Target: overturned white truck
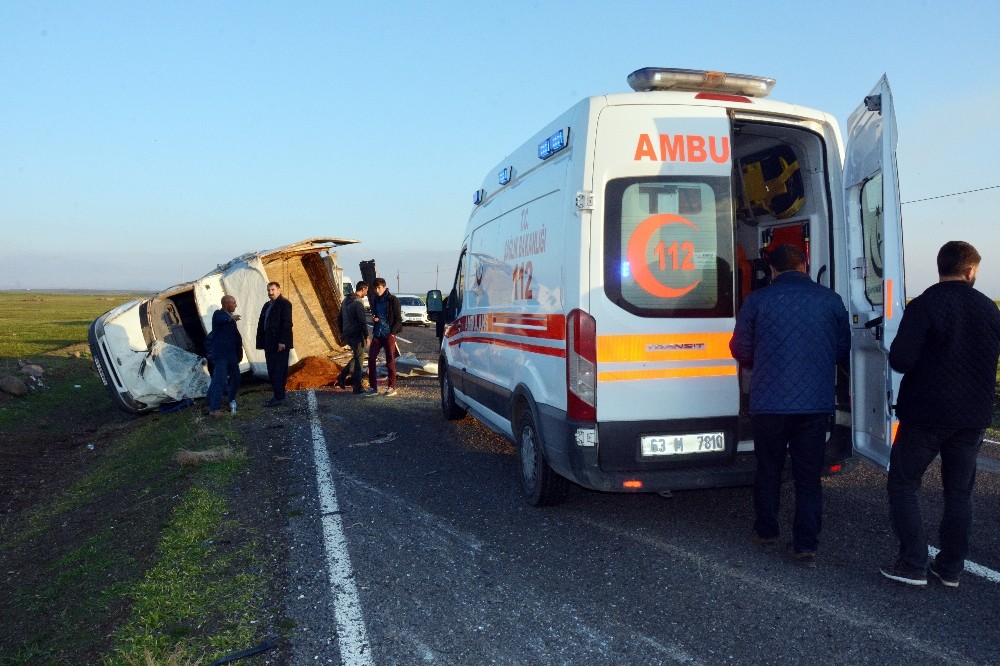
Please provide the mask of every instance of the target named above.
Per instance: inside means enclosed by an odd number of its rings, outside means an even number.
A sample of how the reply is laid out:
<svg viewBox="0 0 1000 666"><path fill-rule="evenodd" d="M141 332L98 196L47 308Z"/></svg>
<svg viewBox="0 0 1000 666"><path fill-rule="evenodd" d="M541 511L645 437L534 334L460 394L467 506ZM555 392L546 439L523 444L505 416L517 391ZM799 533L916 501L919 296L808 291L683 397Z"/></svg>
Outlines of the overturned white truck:
<svg viewBox="0 0 1000 666"><path fill-rule="evenodd" d="M273 280L281 284L282 294L292 302L295 345L290 357L290 365L307 356L327 356L341 353L345 345L336 322L344 296L341 285L343 272L333 248L358 242L350 239L313 238L275 249L244 254L220 266L198 280L168 288L148 298L131 301L113 309L94 320L89 327L88 338L95 366L114 404L128 413L150 412L168 404L206 396L209 383L205 337L211 329L211 319L223 295L235 295L242 318L237 324L245 346L240 368L264 379L267 375L263 350L254 348L258 315L267 300L267 284Z"/></svg>

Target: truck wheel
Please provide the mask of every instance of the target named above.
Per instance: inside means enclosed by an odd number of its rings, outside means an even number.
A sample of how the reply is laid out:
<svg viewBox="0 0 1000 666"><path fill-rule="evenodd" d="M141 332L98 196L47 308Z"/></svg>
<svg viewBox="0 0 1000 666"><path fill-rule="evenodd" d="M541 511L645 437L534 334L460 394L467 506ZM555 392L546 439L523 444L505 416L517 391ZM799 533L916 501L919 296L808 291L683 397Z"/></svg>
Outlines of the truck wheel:
<svg viewBox="0 0 1000 666"><path fill-rule="evenodd" d="M447 363L442 359L439 363L439 379L441 394L441 406L444 417L449 420L458 420L463 418L466 414L466 410L458 406L455 399L454 390L449 377Z"/></svg>
<svg viewBox="0 0 1000 666"><path fill-rule="evenodd" d="M568 494L569 482L552 470L544 457L541 436L535 424L531 409L528 405L522 405L518 411L516 432L521 483L522 489L530 505L539 506L554 505L563 502Z"/></svg>

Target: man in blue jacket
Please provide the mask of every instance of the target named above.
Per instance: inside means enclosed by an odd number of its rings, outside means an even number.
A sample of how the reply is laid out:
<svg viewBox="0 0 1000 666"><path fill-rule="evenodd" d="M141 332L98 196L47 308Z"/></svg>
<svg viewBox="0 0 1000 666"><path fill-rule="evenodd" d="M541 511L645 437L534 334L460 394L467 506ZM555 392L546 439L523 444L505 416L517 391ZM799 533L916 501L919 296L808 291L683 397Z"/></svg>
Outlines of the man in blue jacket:
<svg viewBox="0 0 1000 666"><path fill-rule="evenodd" d="M212 318L211 343L212 348L208 350L213 362L213 371L208 396L210 416L217 417L224 415L220 409L223 393L227 394L230 410L235 414L236 400L240 384L240 369L239 365L243 355L243 347L242 338L236 324L242 317L235 313L237 302L235 296L227 295L221 298L221 308L215 311Z"/></svg>
<svg viewBox="0 0 1000 666"><path fill-rule="evenodd" d="M977 458L986 428L991 425L995 399L997 362L1000 357L1000 311L992 300L973 288L982 257L971 244L952 240L940 248L937 258L939 281L906 305L897 335L890 346L889 363L895 371L903 373L896 408L899 427L891 453L887 486L891 523L900 544L895 562L881 568L882 575L901 584L926 587L928 571L947 587L958 587L968 549ZM922 477L930 464L940 453L944 506L939 529L940 553L928 564L928 545L919 498Z"/></svg>
<svg viewBox="0 0 1000 666"><path fill-rule="evenodd" d="M840 295L812 281L806 271L805 255L799 247L786 244L775 248L768 254L773 283L750 294L740 309L730 347L734 357L744 368L751 369L749 412L752 421L757 469L754 491L754 540L763 551L772 552L778 545L780 488L786 452L790 455L795 486L795 510L792 531L791 556L798 565L814 568L822 519L821 475L825 454L826 435L835 409L835 388L836 364L850 360L850 332L847 312Z"/></svg>

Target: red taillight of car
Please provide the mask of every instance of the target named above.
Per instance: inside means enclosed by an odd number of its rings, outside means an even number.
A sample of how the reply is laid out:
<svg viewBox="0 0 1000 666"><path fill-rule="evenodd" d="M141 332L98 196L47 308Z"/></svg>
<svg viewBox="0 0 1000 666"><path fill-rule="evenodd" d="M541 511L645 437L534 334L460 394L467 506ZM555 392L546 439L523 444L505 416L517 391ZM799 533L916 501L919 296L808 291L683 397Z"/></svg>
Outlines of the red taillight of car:
<svg viewBox="0 0 1000 666"><path fill-rule="evenodd" d="M569 419L580 421L596 421L596 320L584 311L576 309L571 312L567 318L567 415Z"/></svg>

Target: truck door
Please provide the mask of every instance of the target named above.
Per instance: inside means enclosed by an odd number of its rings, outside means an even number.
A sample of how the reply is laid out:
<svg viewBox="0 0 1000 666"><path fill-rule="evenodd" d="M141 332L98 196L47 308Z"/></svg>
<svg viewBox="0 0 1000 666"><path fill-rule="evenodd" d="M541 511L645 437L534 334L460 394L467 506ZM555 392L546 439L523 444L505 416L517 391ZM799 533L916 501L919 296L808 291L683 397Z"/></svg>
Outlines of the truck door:
<svg viewBox="0 0 1000 666"><path fill-rule="evenodd" d="M888 351L898 329L905 302L903 248L897 169L895 154L897 138L891 91L884 76L849 118L844 177L845 201L850 267L851 271L848 307L852 331L851 368L853 441L855 452L887 470L896 425L893 410L901 377L888 366Z"/></svg>

